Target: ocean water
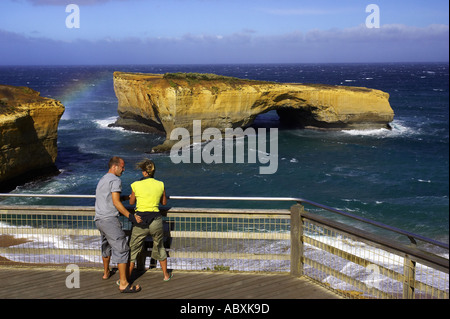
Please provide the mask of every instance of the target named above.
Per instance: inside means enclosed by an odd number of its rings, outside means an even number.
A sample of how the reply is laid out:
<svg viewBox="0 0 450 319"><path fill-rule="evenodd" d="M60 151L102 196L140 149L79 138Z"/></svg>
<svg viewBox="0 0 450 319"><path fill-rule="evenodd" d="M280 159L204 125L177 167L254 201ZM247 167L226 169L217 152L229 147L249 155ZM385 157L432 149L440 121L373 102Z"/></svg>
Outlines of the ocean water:
<svg viewBox="0 0 450 319"><path fill-rule="evenodd" d="M16 188L13 193L62 194L94 194L97 181L107 170L107 162L112 155L122 156L126 163L126 170L122 177L124 193L131 192L130 184L142 176L134 167L136 163L146 157L153 159L157 167L156 178L164 180L168 196L239 196L300 197L440 241L449 242L449 65L434 63L410 64L312 64L216 65L46 66L0 66L0 83L27 86L39 91L44 96L60 100L66 108L58 129L58 156L56 164L61 173L51 178L32 182ZM174 164L168 154L149 154L150 148L164 142L161 135L138 133L107 127L117 119L117 101L113 88L113 71L162 73L169 72L193 72L212 73L250 79L283 82L318 83L368 87L382 90L390 94L390 102L395 114L391 130L384 129L364 131L317 131L281 126L274 111L259 116L253 126L261 128L278 127L278 166L275 174L265 175L259 173L260 163L225 163L221 164L191 163ZM276 202L214 202L169 200L169 206L238 207L255 207L288 208L294 203ZM23 203L34 204L93 205L92 199L8 198L1 200L2 204ZM319 213L317 208L305 207L311 211Z"/></svg>

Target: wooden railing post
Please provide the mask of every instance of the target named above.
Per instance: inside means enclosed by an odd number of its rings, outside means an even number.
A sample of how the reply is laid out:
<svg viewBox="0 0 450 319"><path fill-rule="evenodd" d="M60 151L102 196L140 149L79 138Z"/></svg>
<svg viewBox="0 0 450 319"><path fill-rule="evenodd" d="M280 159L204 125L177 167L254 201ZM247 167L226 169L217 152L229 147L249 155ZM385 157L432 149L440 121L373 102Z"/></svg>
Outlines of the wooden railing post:
<svg viewBox="0 0 450 319"><path fill-rule="evenodd" d="M403 287L403 299L414 299L415 297L414 290L415 276L416 262L412 260L407 256L405 256L404 261L404 269L403 274L404 278Z"/></svg>
<svg viewBox="0 0 450 319"><path fill-rule="evenodd" d="M290 226L291 242L290 268L290 274L293 276L299 277L303 275L303 224L301 214L304 210L303 205L299 204L293 205L290 210L291 214Z"/></svg>

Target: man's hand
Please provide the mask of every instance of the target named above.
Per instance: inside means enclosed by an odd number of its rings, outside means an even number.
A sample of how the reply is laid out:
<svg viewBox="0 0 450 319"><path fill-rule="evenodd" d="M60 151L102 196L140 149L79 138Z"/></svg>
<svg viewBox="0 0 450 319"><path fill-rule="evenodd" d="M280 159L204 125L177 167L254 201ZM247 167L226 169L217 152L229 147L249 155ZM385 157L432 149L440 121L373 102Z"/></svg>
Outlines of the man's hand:
<svg viewBox="0 0 450 319"><path fill-rule="evenodd" d="M141 223L142 221L142 219L139 215L135 214L134 215L137 223Z"/></svg>
<svg viewBox="0 0 450 319"><path fill-rule="evenodd" d="M131 214L131 212L128 216L129 222L130 220L133 224L137 224L142 222L142 220L140 216L136 214Z"/></svg>
<svg viewBox="0 0 450 319"><path fill-rule="evenodd" d="M113 192L112 195L113 204L121 214L128 218L132 222L136 221L136 223L141 223L142 219L139 215L135 214L134 215L129 212L123 205L121 202L123 198L127 199L131 196L125 195L121 196L119 192Z"/></svg>
<svg viewBox="0 0 450 319"><path fill-rule="evenodd" d="M142 219L138 216L136 215L137 218L134 218L134 215L129 212L123 205L121 201L121 197L122 197L119 192L112 192L112 197L113 203L116 208L119 212L130 220L136 220L137 224L138 223L142 222ZM129 218L131 217L132 219Z"/></svg>

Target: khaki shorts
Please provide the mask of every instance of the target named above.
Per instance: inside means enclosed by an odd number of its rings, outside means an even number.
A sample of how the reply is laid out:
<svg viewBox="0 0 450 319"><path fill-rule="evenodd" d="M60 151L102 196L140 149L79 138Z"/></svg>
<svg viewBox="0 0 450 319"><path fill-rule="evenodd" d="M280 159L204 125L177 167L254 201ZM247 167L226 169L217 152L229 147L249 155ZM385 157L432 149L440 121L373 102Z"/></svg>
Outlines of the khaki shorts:
<svg viewBox="0 0 450 319"><path fill-rule="evenodd" d="M156 217L148 227L142 228L144 227L135 226L133 227L130 242L130 261L135 262L138 255L141 251L144 243L145 238L150 235L153 240L153 247L151 255L151 258L161 261L165 260L167 257L166 251L163 244L163 226L162 217Z"/></svg>

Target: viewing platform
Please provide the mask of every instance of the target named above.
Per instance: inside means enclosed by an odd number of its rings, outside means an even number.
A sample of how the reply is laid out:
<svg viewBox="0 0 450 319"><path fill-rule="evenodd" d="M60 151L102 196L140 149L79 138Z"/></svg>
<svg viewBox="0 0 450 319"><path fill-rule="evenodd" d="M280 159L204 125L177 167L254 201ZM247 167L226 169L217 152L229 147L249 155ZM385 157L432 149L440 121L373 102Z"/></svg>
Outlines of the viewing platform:
<svg viewBox="0 0 450 319"><path fill-rule="evenodd" d="M165 231L164 243L168 254L168 268L175 274L172 280L164 283L159 263L155 269L150 258L151 238L143 250L132 279L134 283L142 286L142 291L136 294L120 294L116 284L118 272L107 280L102 280L102 265L100 253L100 237L93 221L95 207L87 206L0 204L0 298L108 299L112 298L207 299L323 299L350 298L373 299L449 299L449 273L448 244L431 239L301 198L215 197L170 196L171 200L200 201L279 201L292 203L291 209L204 208L200 205L193 207L170 207L162 209ZM0 198L11 197L95 198L87 195L0 194ZM128 233L132 226L127 219L122 219L124 230ZM305 206L313 207L314 213L307 211Z"/></svg>
<svg viewBox="0 0 450 319"><path fill-rule="evenodd" d="M37 268L22 268L0 267L0 280L1 284L0 299L10 299L14 298L27 299L164 299L232 299L236 300L245 299L336 299L341 298L339 295L304 278L293 277L288 274L278 274L192 271L181 271L173 270L173 279L167 282L163 282L161 269L143 271L133 276L134 284L138 284L143 288L139 293L129 294L119 293L116 283L119 277L117 272L107 280L102 280L103 271L99 269L84 269L80 271L80 288L67 288L66 280L69 275L63 267L55 269Z"/></svg>

